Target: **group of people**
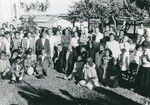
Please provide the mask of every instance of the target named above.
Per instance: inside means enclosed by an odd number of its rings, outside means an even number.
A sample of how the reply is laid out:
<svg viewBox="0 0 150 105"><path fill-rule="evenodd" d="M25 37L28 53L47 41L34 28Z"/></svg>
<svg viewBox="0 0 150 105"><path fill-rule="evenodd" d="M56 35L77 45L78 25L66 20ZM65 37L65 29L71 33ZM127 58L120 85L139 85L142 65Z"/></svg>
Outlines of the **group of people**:
<svg viewBox="0 0 150 105"><path fill-rule="evenodd" d="M125 34L123 30L119 30L119 35L114 29L114 25L106 25L102 33L100 31L100 27L93 27L89 30L82 25L79 27L72 27L64 28L60 26L56 27L49 28L47 27L37 28L36 31L28 30L18 30L18 28L8 29L7 25L3 24L2 28L0 30L0 49L1 53L0 60L0 68L1 78L4 79L9 78L12 84L17 82L21 83L25 75L35 75L39 79L44 78L47 74L50 67L61 73L65 74L68 80L74 79L76 84L79 86L88 87L86 88L92 89L98 87L102 84L113 88L118 87L119 83L119 78L123 78L123 76L127 76L128 72L132 73L133 71L137 71L137 74L135 78L135 85L137 86L136 90L140 93L150 97L150 41L149 31L145 29L142 23L140 27L137 32L138 36L136 41L134 41Z"/></svg>

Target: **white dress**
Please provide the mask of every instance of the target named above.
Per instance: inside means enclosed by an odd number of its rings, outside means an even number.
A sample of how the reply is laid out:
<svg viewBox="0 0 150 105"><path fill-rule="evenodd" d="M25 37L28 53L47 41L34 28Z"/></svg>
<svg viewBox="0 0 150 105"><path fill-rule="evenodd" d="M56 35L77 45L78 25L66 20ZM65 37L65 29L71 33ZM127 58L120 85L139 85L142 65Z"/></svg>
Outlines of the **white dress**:
<svg viewBox="0 0 150 105"><path fill-rule="evenodd" d="M102 38L103 40L104 35L103 34L99 32L100 33L96 33L96 42L99 43Z"/></svg>
<svg viewBox="0 0 150 105"><path fill-rule="evenodd" d="M121 53L120 49L120 45L119 42L118 42L114 40L115 41L110 41L106 43L106 48L110 49L112 51L112 55L116 60L118 58Z"/></svg>
<svg viewBox="0 0 150 105"><path fill-rule="evenodd" d="M75 49L78 45L79 47L79 42L78 44L79 38L77 37L78 38L73 37L71 40L71 44Z"/></svg>
<svg viewBox="0 0 150 105"><path fill-rule="evenodd" d="M54 44L55 40L55 37L54 36L50 36L49 38L50 46L50 52L51 56L50 54L51 58L53 58L54 52L54 48L55 42Z"/></svg>
<svg viewBox="0 0 150 105"><path fill-rule="evenodd" d="M96 67L94 63L92 67L87 64L85 64L83 69L84 79L85 80L82 80L78 83L82 86L84 86L90 89L93 89L95 87L99 87L99 84L97 75L95 67Z"/></svg>

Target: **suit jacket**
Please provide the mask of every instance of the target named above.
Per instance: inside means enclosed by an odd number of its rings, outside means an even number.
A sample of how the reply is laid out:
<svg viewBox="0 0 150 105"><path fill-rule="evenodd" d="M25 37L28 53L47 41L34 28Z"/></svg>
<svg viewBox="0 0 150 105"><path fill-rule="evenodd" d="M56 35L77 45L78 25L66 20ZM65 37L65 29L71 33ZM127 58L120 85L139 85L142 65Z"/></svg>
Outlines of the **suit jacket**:
<svg viewBox="0 0 150 105"><path fill-rule="evenodd" d="M66 72L68 75L73 71L74 65L74 64L77 60L77 55L76 50L75 52L74 50L70 52L68 59L66 59L67 52L66 50L65 54L64 58L65 56L64 60L64 64L63 64Z"/></svg>
<svg viewBox="0 0 150 105"><path fill-rule="evenodd" d="M50 52L50 43L48 39L45 39L45 43L43 47L42 40L41 38L37 40L36 45L36 54L39 55L41 54L42 49L45 49L45 51L49 56Z"/></svg>
<svg viewBox="0 0 150 105"><path fill-rule="evenodd" d="M65 51L63 49L59 54L58 56L58 51L56 50L54 54L53 60L54 64L54 69L58 71L59 72L63 72L64 70L64 64L65 58L64 60L65 56L64 58L65 54ZM56 57L57 59L55 62Z"/></svg>

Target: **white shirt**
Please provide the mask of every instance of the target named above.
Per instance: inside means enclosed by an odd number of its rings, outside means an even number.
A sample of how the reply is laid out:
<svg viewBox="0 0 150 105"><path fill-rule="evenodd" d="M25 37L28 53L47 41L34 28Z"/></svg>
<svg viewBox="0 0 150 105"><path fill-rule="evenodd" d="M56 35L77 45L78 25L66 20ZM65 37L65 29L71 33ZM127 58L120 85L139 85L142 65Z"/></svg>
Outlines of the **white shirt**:
<svg viewBox="0 0 150 105"><path fill-rule="evenodd" d="M100 33L96 33L96 42L98 42L99 43L102 38L103 40L104 35L103 34L99 32Z"/></svg>
<svg viewBox="0 0 150 105"><path fill-rule="evenodd" d="M131 45L127 42L123 43L120 43L120 48L121 50L124 49L126 50L127 54L129 54L130 46Z"/></svg>
<svg viewBox="0 0 150 105"><path fill-rule="evenodd" d="M66 56L66 60L68 60L70 53L70 51L67 51Z"/></svg>
<svg viewBox="0 0 150 105"><path fill-rule="evenodd" d="M50 36L49 39L50 45L50 47L51 51L50 49L51 53L50 51L51 57L52 58L53 58L54 52L54 44L55 40L54 36Z"/></svg>
<svg viewBox="0 0 150 105"><path fill-rule="evenodd" d="M142 28L143 29L139 28L137 31L138 34L142 36L144 33L144 29Z"/></svg>
<svg viewBox="0 0 150 105"><path fill-rule="evenodd" d="M71 40L71 44L74 48L75 47L79 46L78 42L79 38L77 37L78 38L73 37Z"/></svg>
<svg viewBox="0 0 150 105"><path fill-rule="evenodd" d="M42 39L42 44L44 47L45 44L45 40L47 39L43 38Z"/></svg>
<svg viewBox="0 0 150 105"><path fill-rule="evenodd" d="M27 38L27 50L30 46L30 38Z"/></svg>
<svg viewBox="0 0 150 105"><path fill-rule="evenodd" d="M114 40L115 41L110 41L106 43L106 48L108 48L112 51L112 55L114 58L118 58L121 53L120 48L119 42L118 42Z"/></svg>

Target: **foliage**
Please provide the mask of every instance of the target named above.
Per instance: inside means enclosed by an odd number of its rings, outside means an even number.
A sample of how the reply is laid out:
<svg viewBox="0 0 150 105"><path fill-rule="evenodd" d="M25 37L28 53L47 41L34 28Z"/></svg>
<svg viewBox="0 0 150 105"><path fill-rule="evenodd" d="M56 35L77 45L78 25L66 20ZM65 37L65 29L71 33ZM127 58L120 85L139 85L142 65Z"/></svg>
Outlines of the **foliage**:
<svg viewBox="0 0 150 105"><path fill-rule="evenodd" d="M145 17L143 16L147 15L145 11L145 9L140 8L137 6L135 2L131 2L128 0L80 0L80 1L75 3L70 9L70 14L68 15L73 16L75 15L78 16L78 20L81 19L79 20L84 20L86 21L91 18L97 19L101 19L103 21L107 18L112 18L116 19L120 17L120 16L125 17L138 18Z"/></svg>
<svg viewBox="0 0 150 105"><path fill-rule="evenodd" d="M31 16L23 16L19 19L21 20L21 25L20 29L23 30L30 31L31 32L35 32L36 30L37 24L34 20L35 17Z"/></svg>
<svg viewBox="0 0 150 105"><path fill-rule="evenodd" d="M43 1L45 2L38 2L40 1L32 2L28 4L25 2L20 2L21 8L25 9L23 10L27 12L28 12L32 10L34 10L44 12L48 9L49 5L49 1L47 0Z"/></svg>

